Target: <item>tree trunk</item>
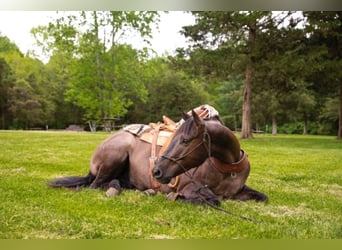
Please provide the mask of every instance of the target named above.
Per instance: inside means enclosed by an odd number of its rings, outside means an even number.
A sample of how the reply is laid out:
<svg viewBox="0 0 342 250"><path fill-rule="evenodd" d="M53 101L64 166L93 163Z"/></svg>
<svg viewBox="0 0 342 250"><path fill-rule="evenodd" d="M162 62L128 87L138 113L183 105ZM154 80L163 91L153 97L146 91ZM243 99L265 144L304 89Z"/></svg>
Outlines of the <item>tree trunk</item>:
<svg viewBox="0 0 342 250"><path fill-rule="evenodd" d="M338 139L342 140L342 80L340 83L340 96L339 105L340 103L339 108L339 120L338 135L337 139Z"/></svg>
<svg viewBox="0 0 342 250"><path fill-rule="evenodd" d="M307 135L308 134L307 121L307 116L306 112L304 112L304 116L303 129L303 135Z"/></svg>
<svg viewBox="0 0 342 250"><path fill-rule="evenodd" d="M250 56L249 54L249 59L247 63L245 74L245 79L243 95L242 119L241 138L242 139L246 139L253 138L252 131L252 124L251 107L252 85L252 61L251 54ZM249 33L248 35L249 49L248 53L250 54L251 52L251 45L255 42L256 38L256 21L253 22L253 23L249 25Z"/></svg>
<svg viewBox="0 0 342 250"><path fill-rule="evenodd" d="M110 108L109 106L110 113L110 117L114 117L115 114L112 113L113 108L111 107L114 105L113 102L113 94L116 90L115 89L115 37L118 30L117 31L116 21L115 23L116 16L115 18L116 13L115 11L111 11L111 24L112 28L111 35L111 61L110 63L112 67L110 71L110 75L111 91L109 92L109 96Z"/></svg>
<svg viewBox="0 0 342 250"><path fill-rule="evenodd" d="M272 135L275 136L277 135L277 124L275 114L272 118Z"/></svg>
<svg viewBox="0 0 342 250"><path fill-rule="evenodd" d="M97 77L98 97L100 104L100 118L105 118L104 98L104 88L103 84L101 80L101 70L102 64L101 66L100 51L99 32L99 27L97 15L96 11L93 11L94 22L94 26L95 40L96 38L95 45L96 43L95 49L96 61Z"/></svg>
<svg viewBox="0 0 342 250"><path fill-rule="evenodd" d="M243 94L242 118L241 139L244 139L253 138L251 125L252 121L251 114L251 102L252 82L252 71L250 65L247 65L246 72L246 76Z"/></svg>
<svg viewBox="0 0 342 250"><path fill-rule="evenodd" d="M1 124L0 129L5 129L5 110L4 106L1 106Z"/></svg>

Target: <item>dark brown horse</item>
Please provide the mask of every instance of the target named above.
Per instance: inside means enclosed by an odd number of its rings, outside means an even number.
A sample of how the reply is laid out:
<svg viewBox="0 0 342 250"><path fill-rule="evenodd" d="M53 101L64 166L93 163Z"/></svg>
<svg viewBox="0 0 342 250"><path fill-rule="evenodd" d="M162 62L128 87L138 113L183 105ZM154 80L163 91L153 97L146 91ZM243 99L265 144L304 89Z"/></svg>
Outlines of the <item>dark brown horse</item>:
<svg viewBox="0 0 342 250"><path fill-rule="evenodd" d="M245 185L250 170L250 166L246 154L241 150L240 145L237 139L231 131L221 123L214 120L210 120L206 121L202 119L194 112L192 112L192 117L184 113L184 122L176 132L170 144L157 163L153 170L153 177L161 183L167 183L174 177L186 173L186 177L182 177L178 188L177 199L199 202L206 200L213 203L217 203L220 198L229 198L244 201L248 200L267 201L267 196Z"/></svg>
<svg viewBox="0 0 342 250"><path fill-rule="evenodd" d="M230 142L220 145L216 145L217 139L214 134L205 132L207 127L219 126L219 128L226 130L217 116L208 121L204 122L196 115L195 119L187 119L177 132L175 138L167 151L154 170L154 175L162 184L156 185L151 178L149 170L151 150L151 145L138 137L126 131L122 130L114 134L102 142L94 152L90 162L90 169L88 175L84 177L74 176L57 178L47 184L52 187L67 187L71 188L85 186L92 188L102 188L107 189L107 196L113 196L119 194L122 188L129 189L135 189L152 193L157 191L169 194L168 199L188 201L196 203L209 202L213 204L219 204L220 198L229 198L243 200L267 200L266 196L245 186L245 182L249 174L249 163L244 160L245 165L241 170L225 173L213 167L213 162L226 157L227 162L234 162L239 160L240 148L239 144L232 133L227 133ZM177 147L183 157L179 160L170 160L169 156L175 152ZM212 155L217 158L208 159L207 147L211 148ZM216 147L225 147L221 156ZM179 174L179 180L171 179ZM185 173L186 169L198 167ZM203 153L203 157L198 157L198 153ZM157 155L161 147L157 146ZM181 144L177 143L181 137ZM170 181L175 185L170 185Z"/></svg>

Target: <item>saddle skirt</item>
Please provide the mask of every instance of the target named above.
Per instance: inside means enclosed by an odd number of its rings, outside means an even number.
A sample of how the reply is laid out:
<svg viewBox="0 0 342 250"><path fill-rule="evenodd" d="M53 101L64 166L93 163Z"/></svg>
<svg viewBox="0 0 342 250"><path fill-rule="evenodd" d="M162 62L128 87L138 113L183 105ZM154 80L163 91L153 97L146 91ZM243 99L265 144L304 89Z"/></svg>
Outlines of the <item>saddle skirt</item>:
<svg viewBox="0 0 342 250"><path fill-rule="evenodd" d="M123 130L129 132L138 137L143 141L152 144L154 136L156 132L156 126L160 126L158 133L157 142L155 143L159 146L163 146L167 142L169 138L174 132L175 131L172 131L167 127L163 124L156 124L152 123L148 125L142 124L132 124L127 126L123 128Z"/></svg>
<svg viewBox="0 0 342 250"><path fill-rule="evenodd" d="M139 136L143 133L151 129L150 126L143 124L131 124L126 126L122 129L125 131L129 132L134 135Z"/></svg>
<svg viewBox="0 0 342 250"><path fill-rule="evenodd" d="M157 145L160 146L164 146L166 142L167 142L169 137L173 134L173 132L160 130L159 133L157 140ZM152 144L153 139L155 131L154 129L151 130L142 134L140 137L141 140L149 143Z"/></svg>

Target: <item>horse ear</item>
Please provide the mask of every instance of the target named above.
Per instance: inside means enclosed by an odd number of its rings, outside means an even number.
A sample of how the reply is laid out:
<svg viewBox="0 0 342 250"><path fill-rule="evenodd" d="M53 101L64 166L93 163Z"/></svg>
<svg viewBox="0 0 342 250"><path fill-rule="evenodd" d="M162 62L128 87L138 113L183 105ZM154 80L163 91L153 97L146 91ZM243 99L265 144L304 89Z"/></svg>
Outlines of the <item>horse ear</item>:
<svg viewBox="0 0 342 250"><path fill-rule="evenodd" d="M203 125L203 121L202 120L193 109L192 111L192 115L194 119L196 125L199 126Z"/></svg>
<svg viewBox="0 0 342 250"><path fill-rule="evenodd" d="M187 113L183 111L182 112L182 116L184 120L186 120L190 118L191 116Z"/></svg>

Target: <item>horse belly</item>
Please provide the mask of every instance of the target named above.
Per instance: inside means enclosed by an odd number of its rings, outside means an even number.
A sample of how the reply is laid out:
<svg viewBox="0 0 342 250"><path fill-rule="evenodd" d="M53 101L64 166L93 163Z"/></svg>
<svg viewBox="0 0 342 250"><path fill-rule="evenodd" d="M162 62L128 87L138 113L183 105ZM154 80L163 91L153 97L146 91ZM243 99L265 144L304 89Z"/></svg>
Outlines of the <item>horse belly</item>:
<svg viewBox="0 0 342 250"><path fill-rule="evenodd" d="M137 139L134 144L131 150L129 161L129 165L130 169L129 175L131 184L138 190L144 190L152 188L151 180L151 176L149 174L150 162L151 148L151 144L145 142ZM157 154L160 148L161 147L157 147Z"/></svg>

